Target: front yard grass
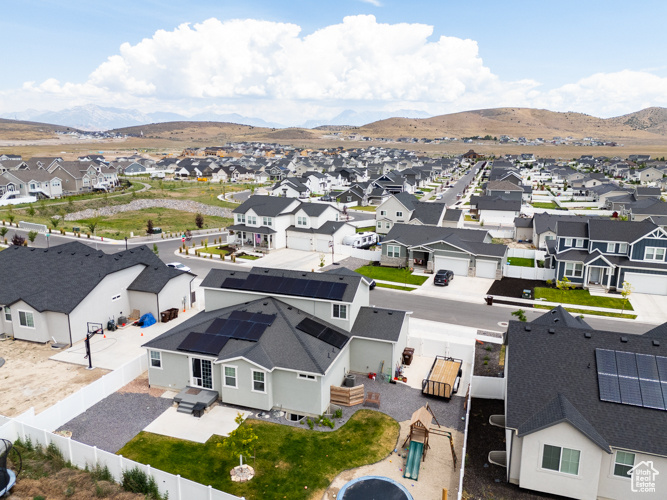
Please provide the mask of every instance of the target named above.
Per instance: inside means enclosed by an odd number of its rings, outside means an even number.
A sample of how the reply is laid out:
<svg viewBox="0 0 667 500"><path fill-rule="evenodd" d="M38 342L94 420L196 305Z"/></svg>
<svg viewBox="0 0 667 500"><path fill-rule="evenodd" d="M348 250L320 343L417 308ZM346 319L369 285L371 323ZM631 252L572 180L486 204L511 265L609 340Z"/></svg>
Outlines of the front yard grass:
<svg viewBox="0 0 667 500"><path fill-rule="evenodd" d="M404 269L376 266L363 266L355 270L355 271L363 275L376 280L390 281L391 282L421 286L429 277L424 276L418 276L410 274Z"/></svg>
<svg viewBox="0 0 667 500"><path fill-rule="evenodd" d="M534 259L530 258L509 257L508 260L508 264L514 266L524 267L528 267L533 268L534 266Z"/></svg>
<svg viewBox="0 0 667 500"><path fill-rule="evenodd" d="M531 204L534 208L549 209L557 209L559 208L557 204L553 202L535 202Z"/></svg>
<svg viewBox="0 0 667 500"><path fill-rule="evenodd" d="M356 228L356 233L366 232L371 231L369 232L374 232L376 228L374 227L376 226L368 226L366 227L360 227Z"/></svg>
<svg viewBox="0 0 667 500"><path fill-rule="evenodd" d="M322 432L253 420L246 421L241 425L251 425L258 438L254 454L256 459L249 462L255 468L256 476L248 483L235 483L231 481L229 471L240 463L238 457L229 455L221 445L225 438L216 435L203 444L142 432L117 452L131 459L215 488L250 500L269 499L301 499L320 498L334 477L344 470L376 462L384 458L395 448L399 431L399 423L383 413L369 410L360 410L353 415L346 424L336 431Z"/></svg>
<svg viewBox="0 0 667 500"><path fill-rule="evenodd" d="M632 314L618 313L591 310L571 308L567 307L565 309L569 312L575 314L584 314L601 316L608 317L615 317L629 319L636 319L637 315ZM543 309L550 310L554 308L552 306L548 306L534 305L533 309Z"/></svg>
<svg viewBox="0 0 667 500"><path fill-rule="evenodd" d="M259 256L246 254L241 254L237 256L239 258L249 260L256 260L262 257Z"/></svg>
<svg viewBox="0 0 667 500"><path fill-rule="evenodd" d="M196 249L201 253L220 255L224 255L226 256L232 253L232 252L227 245L223 246L215 246L201 247Z"/></svg>
<svg viewBox="0 0 667 500"><path fill-rule="evenodd" d="M362 211L375 212L377 207L375 206L354 206L349 209L354 210L358 210Z"/></svg>
<svg viewBox="0 0 667 500"><path fill-rule="evenodd" d="M579 289L568 290L564 291L552 288L536 287L534 291L535 295L535 299L544 299L551 302L598 307L621 309L623 308L625 300L621 298L594 296L590 295L589 290ZM625 305L625 310L632 311L633 308L629 301Z"/></svg>
<svg viewBox="0 0 667 500"><path fill-rule="evenodd" d="M405 291L412 291L416 289L416 288L397 285L388 284L382 283L376 283L377 288L378 287L384 288L395 289Z"/></svg>

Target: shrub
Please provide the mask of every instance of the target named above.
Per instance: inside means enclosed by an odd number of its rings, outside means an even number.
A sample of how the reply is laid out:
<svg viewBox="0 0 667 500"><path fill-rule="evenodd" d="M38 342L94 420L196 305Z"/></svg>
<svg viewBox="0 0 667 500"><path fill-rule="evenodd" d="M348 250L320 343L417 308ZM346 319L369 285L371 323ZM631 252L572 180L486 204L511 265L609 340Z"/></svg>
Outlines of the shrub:
<svg viewBox="0 0 667 500"><path fill-rule="evenodd" d="M139 468L136 467L123 472L122 487L126 491L145 494L147 499L154 500L160 500L163 498L160 494L154 478L149 476Z"/></svg>
<svg viewBox="0 0 667 500"><path fill-rule="evenodd" d="M109 469L106 465L102 468L98 463L90 472L92 478L97 481L102 481L115 482L114 478Z"/></svg>
<svg viewBox="0 0 667 500"><path fill-rule="evenodd" d="M314 428L314 424L313 420L312 420L308 417L306 421L307 423L307 424L311 430Z"/></svg>
<svg viewBox="0 0 667 500"><path fill-rule="evenodd" d="M343 414L342 409L336 409L334 413L334 418L339 419L343 417Z"/></svg>

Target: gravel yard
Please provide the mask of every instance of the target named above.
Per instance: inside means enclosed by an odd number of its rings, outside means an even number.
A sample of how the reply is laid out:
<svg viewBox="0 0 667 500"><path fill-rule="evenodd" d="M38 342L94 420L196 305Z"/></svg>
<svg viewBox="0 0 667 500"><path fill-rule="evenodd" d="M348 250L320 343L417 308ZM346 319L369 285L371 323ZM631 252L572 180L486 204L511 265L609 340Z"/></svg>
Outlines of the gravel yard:
<svg viewBox="0 0 667 500"><path fill-rule="evenodd" d="M127 204L114 206L103 207L95 210L89 209L68 214L64 217L66 221L74 221L82 219L86 219L98 216L111 216L123 212L134 211L152 208L162 208L171 209L193 213L200 213L204 215L224 217L228 218L232 217L231 213L231 209L227 208L218 207L188 200L160 199L136 199Z"/></svg>
<svg viewBox="0 0 667 500"><path fill-rule="evenodd" d="M165 391L156 391L148 388L147 379L140 377L90 408L85 412L60 427L58 431L72 431L72 439L109 452L115 453L142 430L172 405L172 399L158 397Z"/></svg>

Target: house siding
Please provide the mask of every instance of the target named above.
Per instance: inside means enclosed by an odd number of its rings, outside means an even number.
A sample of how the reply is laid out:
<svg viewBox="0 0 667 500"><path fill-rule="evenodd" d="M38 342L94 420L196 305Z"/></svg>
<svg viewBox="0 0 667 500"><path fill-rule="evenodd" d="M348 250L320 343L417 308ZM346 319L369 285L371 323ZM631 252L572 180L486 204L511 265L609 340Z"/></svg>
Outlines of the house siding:
<svg viewBox="0 0 667 500"><path fill-rule="evenodd" d="M613 475L616 452L614 449L612 454L603 454L601 462L600 474L597 494L599 498L605 498L617 500L640 500L650 498L654 498L650 493L642 492L632 492L630 478L623 478ZM655 480L656 492L663 492L667 491L667 478L662 471L667 470L667 458L637 453L635 455L635 465L645 461L651 461L655 469L661 473L654 477Z"/></svg>
<svg viewBox="0 0 667 500"><path fill-rule="evenodd" d="M155 368L151 366L150 349L147 350L148 362L148 372L150 385L165 389L179 391L190 384L190 374L189 359L187 355L162 351L161 356L162 368Z"/></svg>
<svg viewBox="0 0 667 500"><path fill-rule="evenodd" d="M273 385L272 374L261 368L242 359L219 362L214 365L213 371L216 375L217 385L214 385L214 390L219 391L223 403L231 404L263 410L270 410L273 406L273 400L272 395ZM237 389L232 388L222 387L221 380L223 372L223 365L233 365L237 367ZM253 384L252 373L253 370L265 372L265 386L266 394L252 391Z"/></svg>
<svg viewBox="0 0 667 500"><path fill-rule="evenodd" d="M667 239L647 238L639 241L632 245L630 259L633 260L643 261L644 259L645 249L648 247L658 247L667 248ZM653 261L647 261L650 262L655 262Z"/></svg>
<svg viewBox="0 0 667 500"><path fill-rule="evenodd" d="M327 370L325 375L322 379L321 388L322 386L321 411L322 412L330 405L330 386L341 386L345 376L350 371L351 346L349 341L347 344Z"/></svg>
<svg viewBox="0 0 667 500"><path fill-rule="evenodd" d="M11 306L12 320L14 334L14 338L18 339L44 343L50 341L51 333L47 319L45 314L40 313L23 301L19 301ZM19 318L19 311L23 311L32 313L33 317L34 328L21 326ZM69 337L65 342L69 343Z"/></svg>
<svg viewBox="0 0 667 500"><path fill-rule="evenodd" d="M362 373L375 372L379 373L380 365L384 361L385 369L391 370L393 366L393 345L390 343L358 338L355 338L351 340L350 370Z"/></svg>
<svg viewBox="0 0 667 500"><path fill-rule="evenodd" d="M321 392L325 388L320 386L321 376L317 376L315 381L302 379L298 378L297 372L276 369L272 372L271 376L273 384L273 396L274 406L279 406L285 411L305 414L317 415L321 414L324 410L321 406L322 397Z"/></svg>

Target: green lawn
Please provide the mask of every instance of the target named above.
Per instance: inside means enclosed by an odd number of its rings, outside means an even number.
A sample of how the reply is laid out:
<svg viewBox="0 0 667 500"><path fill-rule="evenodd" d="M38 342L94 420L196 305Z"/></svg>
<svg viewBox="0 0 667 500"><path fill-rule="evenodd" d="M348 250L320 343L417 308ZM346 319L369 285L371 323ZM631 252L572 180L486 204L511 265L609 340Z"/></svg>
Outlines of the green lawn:
<svg viewBox="0 0 667 500"><path fill-rule="evenodd" d="M394 285L382 283L376 283L377 288L378 287L384 288L395 289L405 291L412 291L416 289L416 288L411 287L407 287L399 285Z"/></svg>
<svg viewBox="0 0 667 500"><path fill-rule="evenodd" d="M400 425L386 414L369 410L360 410L340 429L330 432L319 432L308 429L257 421L246 421L243 425L251 425L258 437L255 453L256 462L250 459L250 464L255 467L256 476L247 483L233 483L228 472L239 463L238 457L230 457L221 445L224 437L214 436L203 444L142 432L121 449L117 453L131 459L215 488L250 500L293 499L303 499L320 498L334 477L345 470L376 462L386 457L395 448Z"/></svg>
<svg viewBox="0 0 667 500"><path fill-rule="evenodd" d="M407 268L401 269L377 266L363 266L355 270L357 272L368 277L379 280L420 286L429 278L425 276L415 276L406 271Z"/></svg>
<svg viewBox="0 0 667 500"><path fill-rule="evenodd" d="M535 299L543 298L548 301L570 304L599 307L622 309L625 301L621 298L594 296L590 295L589 290L577 289L563 291L551 288L535 287ZM629 301L625 306L625 310L632 311L633 309Z"/></svg>
<svg viewBox="0 0 667 500"><path fill-rule="evenodd" d="M534 259L530 258L509 257L508 260L508 264L514 266L524 267L528 267L533 268L534 266Z"/></svg>
<svg viewBox="0 0 667 500"><path fill-rule="evenodd" d="M416 190L420 190L424 192L431 192L435 189L433 188L429 188L425 187L423 188L419 188Z"/></svg>
<svg viewBox="0 0 667 500"><path fill-rule="evenodd" d="M555 209L559 208L557 204L553 202L535 202L531 204L534 208L551 209Z"/></svg>
<svg viewBox="0 0 667 500"><path fill-rule="evenodd" d="M208 246L210 247L201 248L197 249L202 253L220 255L224 255L226 256L233 252L229 250L228 246Z"/></svg>
<svg viewBox="0 0 667 500"><path fill-rule="evenodd" d="M608 317L616 317L628 319L636 319L637 315L632 314L618 313L591 310L571 308L567 307L569 308L564 308L569 312L575 314L584 314L601 316ZM550 310L554 308L550 306L545 306L535 305L534 308L537 309L543 309Z"/></svg>
<svg viewBox="0 0 667 500"><path fill-rule="evenodd" d="M369 226L365 227L360 227L356 228L356 233L366 232L371 231L369 232L374 232L376 228L375 226Z"/></svg>
<svg viewBox="0 0 667 500"><path fill-rule="evenodd" d="M354 206L349 209L354 210L358 210L362 211L375 212L377 207L375 206Z"/></svg>
<svg viewBox="0 0 667 500"><path fill-rule="evenodd" d="M238 255L238 258L249 260L256 260L262 257L259 256L246 254L242 254L244 255Z"/></svg>

